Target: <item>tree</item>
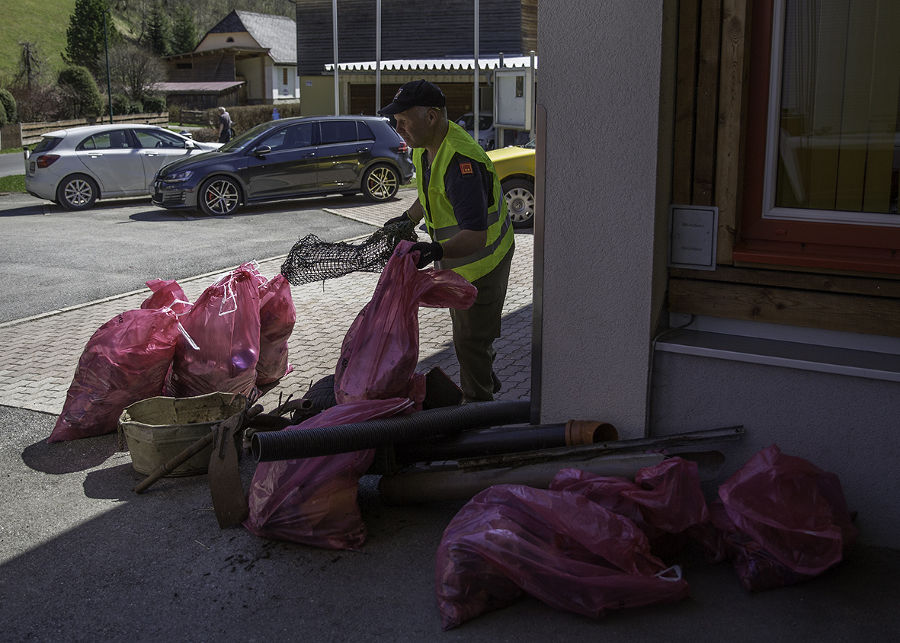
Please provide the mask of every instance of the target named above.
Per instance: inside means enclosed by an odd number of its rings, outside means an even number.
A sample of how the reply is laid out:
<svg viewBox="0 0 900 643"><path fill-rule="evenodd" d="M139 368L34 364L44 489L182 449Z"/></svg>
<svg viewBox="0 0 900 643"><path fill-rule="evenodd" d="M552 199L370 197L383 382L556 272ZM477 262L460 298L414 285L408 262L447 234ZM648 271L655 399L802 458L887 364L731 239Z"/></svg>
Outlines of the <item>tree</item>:
<svg viewBox="0 0 900 643"><path fill-rule="evenodd" d="M164 67L160 60L150 52L132 43L122 42L110 48L110 71L115 91L121 92L134 102L142 103L145 96L152 92L152 85L165 80L165 72Z"/></svg>
<svg viewBox="0 0 900 643"><path fill-rule="evenodd" d="M105 53L105 43L104 24L107 25L110 46L118 40L109 9L105 0L76 0L74 10L70 18L66 34L66 40L67 44L63 58L67 64L86 67L96 77L100 76L102 69L101 62Z"/></svg>
<svg viewBox="0 0 900 643"><path fill-rule="evenodd" d="M176 54L190 52L196 47L199 35L191 7L185 4L181 4L175 12L172 34L171 47L172 53Z"/></svg>
<svg viewBox="0 0 900 643"><path fill-rule="evenodd" d="M29 88L40 80L42 74L43 60L39 53L37 46L33 43L27 41L18 43L22 48L22 52L20 57L19 66L15 79L18 84L24 81L25 87Z"/></svg>
<svg viewBox="0 0 900 643"><path fill-rule="evenodd" d="M165 56L171 53L171 25L169 17L162 9L158 2L153 5L150 13L147 26L146 39L146 43L150 50L158 56Z"/></svg>
<svg viewBox="0 0 900 643"><path fill-rule="evenodd" d="M87 67L74 65L64 68L59 74L57 83L65 99L69 118L95 117L100 115L102 110L102 100L97 84Z"/></svg>

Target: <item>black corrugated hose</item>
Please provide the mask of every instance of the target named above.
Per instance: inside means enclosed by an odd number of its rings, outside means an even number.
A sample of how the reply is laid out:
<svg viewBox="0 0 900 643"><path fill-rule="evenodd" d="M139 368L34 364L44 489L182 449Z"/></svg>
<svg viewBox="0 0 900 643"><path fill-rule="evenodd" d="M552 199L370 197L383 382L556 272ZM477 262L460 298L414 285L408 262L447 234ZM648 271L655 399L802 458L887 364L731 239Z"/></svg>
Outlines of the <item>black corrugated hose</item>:
<svg viewBox="0 0 900 643"><path fill-rule="evenodd" d="M281 431L256 433L251 437L251 451L255 459L260 462L312 457L386 446L397 443L415 441L434 436L450 434L469 429L521 423L527 423L530 416L530 401L491 401L425 410L408 415L328 427L319 427L299 430L289 428Z"/></svg>

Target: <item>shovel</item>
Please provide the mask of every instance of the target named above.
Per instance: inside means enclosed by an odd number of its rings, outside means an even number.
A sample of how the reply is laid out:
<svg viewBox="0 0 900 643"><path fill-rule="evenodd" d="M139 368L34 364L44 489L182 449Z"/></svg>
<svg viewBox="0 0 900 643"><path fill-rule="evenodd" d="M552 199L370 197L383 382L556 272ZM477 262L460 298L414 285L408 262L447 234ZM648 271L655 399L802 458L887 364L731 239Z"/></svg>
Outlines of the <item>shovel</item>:
<svg viewBox="0 0 900 643"><path fill-rule="evenodd" d="M218 424L212 433L213 446L208 469L208 479L214 510L220 528L232 527L241 523L249 515L249 505L243 489L239 467L238 446L242 431L250 420L263 411L263 407L258 404Z"/></svg>

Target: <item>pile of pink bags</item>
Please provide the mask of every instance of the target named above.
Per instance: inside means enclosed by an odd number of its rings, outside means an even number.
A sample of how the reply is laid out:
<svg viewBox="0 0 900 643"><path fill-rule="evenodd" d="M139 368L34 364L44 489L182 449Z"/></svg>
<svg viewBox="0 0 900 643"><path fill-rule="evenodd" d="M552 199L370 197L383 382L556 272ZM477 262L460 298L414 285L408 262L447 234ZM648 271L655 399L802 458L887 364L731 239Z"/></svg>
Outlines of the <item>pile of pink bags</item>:
<svg viewBox="0 0 900 643"><path fill-rule="evenodd" d="M116 430L118 418L125 407L137 401L158 395L185 397L220 391L250 395L256 387L277 381L289 371L287 342L295 322L295 312L288 281L280 274L269 280L262 276L254 264L247 263L232 271L207 288L192 305L175 280L153 280L146 282L152 293L138 309L124 312L103 325L89 340L80 359L62 411L48 440L52 442L102 435Z"/></svg>
<svg viewBox="0 0 900 643"><path fill-rule="evenodd" d="M838 478L803 459L782 454L775 445L761 451L719 488L719 498L708 508L701 489L696 464L677 457L641 470L632 481L569 469L561 470L546 490L514 485L500 485L487 489L468 502L446 528L437 552L436 593L443 626L447 630L483 613L508 605L525 593L557 608L596 618L608 610L677 601L689 594L679 569L663 564L660 552L674 553L684 543L694 541L706 549L712 561L731 559L743 587L755 591L788 585L816 576L841 561L844 551L856 537Z"/></svg>
<svg viewBox="0 0 900 643"><path fill-rule="evenodd" d="M416 266L417 255L408 254L412 243L401 241L383 271L371 299L356 318L344 339L335 377L335 396L339 404L299 424L282 430L291 431L376 419L407 412L421 405L424 394L424 375L416 373L419 343L418 310L420 306L466 308L472 305L477 294L475 287L452 271L418 270ZM263 463L258 465L251 484L249 501L250 513L244 524L251 532L260 536L334 549L356 549L364 543L366 531L356 503L357 482L371 464L375 451L366 450L329 456Z"/></svg>

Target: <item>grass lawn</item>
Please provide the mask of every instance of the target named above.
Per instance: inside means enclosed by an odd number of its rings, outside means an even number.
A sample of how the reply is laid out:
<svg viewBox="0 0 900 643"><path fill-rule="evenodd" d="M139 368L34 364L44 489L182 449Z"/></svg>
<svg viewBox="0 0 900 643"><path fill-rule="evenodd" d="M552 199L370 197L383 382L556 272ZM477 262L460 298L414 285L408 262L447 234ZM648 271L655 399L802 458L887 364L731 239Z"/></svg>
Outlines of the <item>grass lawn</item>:
<svg viewBox="0 0 900 643"><path fill-rule="evenodd" d="M19 192L24 193L26 192L25 183L25 179L24 175L17 175L0 177L0 193L7 192Z"/></svg>

